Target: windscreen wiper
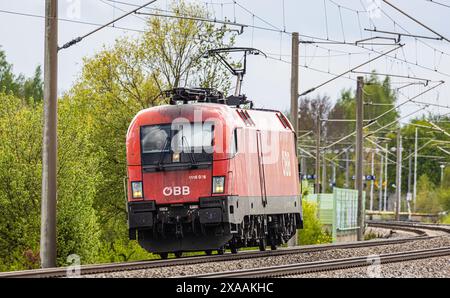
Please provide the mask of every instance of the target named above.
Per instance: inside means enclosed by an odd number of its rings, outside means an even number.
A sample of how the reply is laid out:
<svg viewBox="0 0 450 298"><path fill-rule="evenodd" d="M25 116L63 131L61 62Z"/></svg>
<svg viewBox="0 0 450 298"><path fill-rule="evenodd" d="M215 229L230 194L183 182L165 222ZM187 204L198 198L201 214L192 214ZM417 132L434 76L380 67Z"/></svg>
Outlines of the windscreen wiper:
<svg viewBox="0 0 450 298"><path fill-rule="evenodd" d="M164 168L162 164L164 158L166 153L166 150L165 152L168 143L170 139L170 137L167 137L161 149L160 148L160 152L161 150L158 163L158 170L164 170Z"/></svg>
<svg viewBox="0 0 450 298"><path fill-rule="evenodd" d="M186 140L187 145L189 148L189 155L191 162L191 168L197 168L198 166L197 162L196 162L194 154L190 149L191 149L187 140L185 136L182 136L182 144L183 152L185 148L184 143Z"/></svg>

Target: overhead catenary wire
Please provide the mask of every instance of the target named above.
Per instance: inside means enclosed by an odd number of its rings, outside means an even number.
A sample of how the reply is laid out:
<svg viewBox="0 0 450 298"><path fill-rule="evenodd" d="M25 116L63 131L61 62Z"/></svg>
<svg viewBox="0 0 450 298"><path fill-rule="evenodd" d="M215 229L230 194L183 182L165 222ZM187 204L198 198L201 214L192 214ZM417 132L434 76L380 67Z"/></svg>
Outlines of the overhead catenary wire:
<svg viewBox="0 0 450 298"><path fill-rule="evenodd" d="M323 41L322 45L323 44L332 43L343 45L355 46L366 50L377 54L381 54L382 52L373 48L368 48L364 45L360 44L340 41L313 36L305 34L299 34L300 37L306 38L310 39L314 41L315 40ZM396 56L386 55L388 58L417 67L421 68L422 69L428 70L434 73L437 73L444 76L449 77L450 77L450 74L422 65L418 63L409 61L405 58L402 59Z"/></svg>
<svg viewBox="0 0 450 298"><path fill-rule="evenodd" d="M328 20L327 8L326 1L328 0L323 0L324 8L325 25L327 39L329 39L329 35Z"/></svg>
<svg viewBox="0 0 450 298"><path fill-rule="evenodd" d="M364 29L365 31L381 33L385 34L396 35L400 38L402 36L418 38L434 40L442 40L438 37L433 37L421 35L409 34L405 33L388 31L382 30L378 30L377 28L371 29L366 28Z"/></svg>
<svg viewBox="0 0 450 298"><path fill-rule="evenodd" d="M172 18L181 19L185 19L204 22L214 23L228 25L234 26L241 27L241 33L243 32L243 28L249 27L249 25L238 23L237 22L225 21L214 19L193 16L177 15L170 15L157 13L143 12L136 12L136 14L149 16L158 17Z"/></svg>
<svg viewBox="0 0 450 298"><path fill-rule="evenodd" d="M0 13L8 14L27 17L38 18L45 19L46 17L41 15L28 13L6 10L0 10ZM92 22L76 20L63 18L58 18L58 21L66 22L71 23L85 25L98 27L103 26L103 24ZM123 30L141 33L144 33L144 30L137 29L133 28L119 26L115 26L113 27L110 25L106 27L108 27L114 29Z"/></svg>
<svg viewBox="0 0 450 298"><path fill-rule="evenodd" d="M437 84L420 93L400 104L394 107L379 115L373 119L371 119L370 123L374 123L376 121L380 119L386 115L402 106L409 102L423 95L440 86L446 82L444 82L442 81Z"/></svg>
<svg viewBox="0 0 450 298"><path fill-rule="evenodd" d="M401 9L386 0L382 0L383 2L387 4L393 8L397 11L404 15L418 24L428 30L440 37L443 40L450 42L450 40L448 39L444 36L433 29L426 25L422 22L413 17Z"/></svg>
<svg viewBox="0 0 450 298"><path fill-rule="evenodd" d="M81 36L77 37L66 43L62 46L57 49L59 50L66 49L78 43L84 39L88 37L105 28L110 26L118 21L119 21L143 8L147 7L149 5L159 0L152 0L140 6L109 22L85 34Z"/></svg>
<svg viewBox="0 0 450 298"><path fill-rule="evenodd" d="M258 26L254 26L248 25L246 26L251 27L254 29L266 30L267 31L282 32L287 34L291 34L291 32L284 31L267 21L260 17L257 17L258 19L263 20L273 28L269 28ZM137 5L120 1L112 0L105 0L107 1L137 7ZM393 57L388 55L389 58L395 59L408 64L415 65L414 63L410 62L405 59L404 60L404 61L397 57ZM379 51L375 51L374 49L369 49L367 48L363 45L356 45L359 47L363 48L363 49L380 53ZM422 65L416 65L418 67L432 71L433 69L426 67ZM304 35L303 36L310 38L319 39L321 38L317 37ZM145 7L145 9L161 10L162 11L161 9ZM445 73L439 72L439 74L445 75L450 77L450 75ZM339 51L331 49L329 49L330 51L337 52L345 52L343 51ZM128 28L120 28L123 29L124 30L128 30ZM144 32L141 30L134 30L140 32ZM244 7L249 13L251 11L249 10ZM232 4L231 2L229 3L225 3L228 4ZM116 28L120 29L117 25Z"/></svg>
<svg viewBox="0 0 450 298"><path fill-rule="evenodd" d="M114 13L113 14L113 19L115 19L115 10L117 9L121 11L126 13L127 11L121 8L116 6L117 3L114 1L102 0L98 0L101 2L113 8ZM144 18L140 17L136 15L133 15L134 17L144 21L144 22L148 21ZM115 23L113 23L112 26L115 26ZM109 3L110 2L112 3Z"/></svg>
<svg viewBox="0 0 450 298"><path fill-rule="evenodd" d="M403 46L404 45L399 45L399 46L392 49L387 52L382 54L356 66L338 75L333 78L322 83L300 94L299 96L303 96L308 94L314 91L323 86L328 84L333 81L353 71L354 70L372 62L392 52L397 50Z"/></svg>
<svg viewBox="0 0 450 298"><path fill-rule="evenodd" d="M339 75L334 73L309 66L299 64L299 67L310 70L320 73L330 75L337 76ZM282 62L287 64L291 64L291 62L283 59L278 58L280 57L276 57L270 56L268 55L267 57L268 59L277 61ZM348 80L356 81L355 79L343 76L341 77Z"/></svg>
<svg viewBox="0 0 450 298"><path fill-rule="evenodd" d="M445 4L441 2L434 0L426 0L424 1L428 2L438 5L442 7L450 8L450 5Z"/></svg>
<svg viewBox="0 0 450 298"><path fill-rule="evenodd" d="M429 82L431 81L431 79L425 78L421 78L410 76L401 75L395 74L388 74L384 73L372 72L358 71L354 70L351 72L359 74L372 75L388 76L391 77L404 78L414 80L424 81Z"/></svg>
<svg viewBox="0 0 450 298"><path fill-rule="evenodd" d="M393 22L394 26L394 31L396 31L395 28L397 26L407 33L411 35L414 35L409 31L406 28L400 24L392 17L381 8L380 7L381 12L389 19ZM450 54L436 48L430 45L426 42L420 39L417 39L416 37L415 41L416 43L419 42L429 48L439 52L443 55L449 56L450 58ZM440 37L439 38L440 40Z"/></svg>
<svg viewBox="0 0 450 298"><path fill-rule="evenodd" d="M420 108L420 109L413 112L397 119L390 123L381 127L374 131L369 133L366 137L370 136L400 121L400 120L411 116L418 112L423 111L423 108ZM356 135L356 131L355 131L343 137L337 141L327 146L326 148L330 148L337 144L338 144L347 139L355 135ZM377 123L377 121L373 121L363 127L367 128L371 126L376 123ZM404 102L398 106L390 110L391 112L400 106L405 104L407 102Z"/></svg>

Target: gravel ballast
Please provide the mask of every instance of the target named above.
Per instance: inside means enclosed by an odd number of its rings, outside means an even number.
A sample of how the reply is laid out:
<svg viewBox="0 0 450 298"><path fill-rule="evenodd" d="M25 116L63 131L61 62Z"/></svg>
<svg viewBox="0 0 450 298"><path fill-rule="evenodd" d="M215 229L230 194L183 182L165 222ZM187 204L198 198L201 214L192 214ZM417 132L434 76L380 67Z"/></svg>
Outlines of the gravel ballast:
<svg viewBox="0 0 450 298"><path fill-rule="evenodd" d="M417 260L404 262L384 264L370 267L362 267L324 272L311 273L300 275L290 276L296 278L450 278L450 256L441 257Z"/></svg>
<svg viewBox="0 0 450 298"><path fill-rule="evenodd" d="M245 269L300 263L360 256L375 255L406 251L427 249L439 247L450 246L450 236L437 237L437 238L422 240L418 240L405 243L362 248L342 249L335 249L324 251L313 252L276 256L218 262L157 268L116 272L90 275L84 277L95 277L100 278L104 277L111 278L167 278L181 276L185 276L208 273ZM422 268L434 268L431 262L430 265ZM409 274L404 269L398 273ZM437 258L440 260L444 259L448 262L449 258ZM430 259L421 260L426 264ZM395 268L400 263L391 265ZM368 269L362 268L363 273ZM360 268L350 269L352 271ZM406 265L411 262L405 262ZM382 265L383 267L389 265ZM446 263L441 261L440 263Z"/></svg>

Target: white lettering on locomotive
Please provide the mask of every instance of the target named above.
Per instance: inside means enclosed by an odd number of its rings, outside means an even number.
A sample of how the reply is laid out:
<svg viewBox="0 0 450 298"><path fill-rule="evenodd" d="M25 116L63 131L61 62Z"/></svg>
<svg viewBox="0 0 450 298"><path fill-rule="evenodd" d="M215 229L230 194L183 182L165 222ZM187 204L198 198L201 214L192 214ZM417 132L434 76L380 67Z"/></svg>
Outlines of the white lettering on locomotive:
<svg viewBox="0 0 450 298"><path fill-rule="evenodd" d="M163 190L163 195L167 197L168 196L172 196L189 195L190 193L190 187L188 186L175 186L173 187L165 187Z"/></svg>
<svg viewBox="0 0 450 298"><path fill-rule="evenodd" d="M285 151L282 151L282 161L283 175L289 177L291 176L291 165L290 156L289 152Z"/></svg>

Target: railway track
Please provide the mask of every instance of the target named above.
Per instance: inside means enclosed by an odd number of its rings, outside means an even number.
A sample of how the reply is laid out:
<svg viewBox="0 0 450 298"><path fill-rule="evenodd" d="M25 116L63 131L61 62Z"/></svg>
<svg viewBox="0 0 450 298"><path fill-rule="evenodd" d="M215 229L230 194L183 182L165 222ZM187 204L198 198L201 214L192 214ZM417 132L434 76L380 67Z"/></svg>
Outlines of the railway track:
<svg viewBox="0 0 450 298"><path fill-rule="evenodd" d="M285 248L273 251L243 251L238 254L233 254L229 253L222 255L187 257L182 258L165 260L153 260L129 262L92 265L84 265L80 267L80 275L86 275L124 271L146 269L207 263L210 262L220 262L257 258L314 252L336 249L346 249L406 243L410 241L430 239L434 237L427 236L425 230L430 228L397 224L393 224L387 226L377 222L370 222L369 226L388 228L409 231L417 234L419 236L392 239L374 240L357 242L319 245L314 245L292 248ZM72 268L62 267L57 268L41 269L0 273L0 278L45 278L66 277ZM450 233L450 229L446 231Z"/></svg>
<svg viewBox="0 0 450 298"><path fill-rule="evenodd" d="M291 276L309 273L334 270L373 265L374 257L372 256L364 256L362 257L352 257L348 258L322 261L306 263L302 263L262 268L240 270L234 271L214 273L204 274L191 276L187 276L187 278L267 278ZM377 256L380 264L400 262L450 255L450 247L430 249L384 254Z"/></svg>
<svg viewBox="0 0 450 298"><path fill-rule="evenodd" d="M382 228L393 229L408 231L423 235L428 234L427 231L434 231L443 232L450 235L450 225L440 224L428 224L413 222L389 221L390 222L378 221L367 221L369 226Z"/></svg>

